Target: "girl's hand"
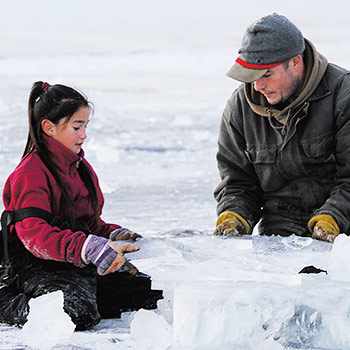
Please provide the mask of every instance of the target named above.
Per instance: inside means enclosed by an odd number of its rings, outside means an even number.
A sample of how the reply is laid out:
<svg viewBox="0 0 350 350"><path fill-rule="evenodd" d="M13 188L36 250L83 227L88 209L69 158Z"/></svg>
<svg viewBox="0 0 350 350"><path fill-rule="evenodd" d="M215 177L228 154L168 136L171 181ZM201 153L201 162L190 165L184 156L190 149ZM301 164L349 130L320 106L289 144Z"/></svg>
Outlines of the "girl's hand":
<svg viewBox="0 0 350 350"><path fill-rule="evenodd" d="M86 264L93 263L97 268L98 275L104 275L118 271L126 271L134 275L138 272L137 268L130 263L124 256L125 253L138 251L141 248L137 245L132 243L125 243L121 244L117 242L113 242L103 237L99 237L94 235L89 235L84 244L82 251L82 258Z"/></svg>
<svg viewBox="0 0 350 350"><path fill-rule="evenodd" d="M141 237L143 236L135 232L131 231L126 228L120 228L111 232L109 238L112 241L125 240L123 241L131 240L135 241L139 238L143 238Z"/></svg>

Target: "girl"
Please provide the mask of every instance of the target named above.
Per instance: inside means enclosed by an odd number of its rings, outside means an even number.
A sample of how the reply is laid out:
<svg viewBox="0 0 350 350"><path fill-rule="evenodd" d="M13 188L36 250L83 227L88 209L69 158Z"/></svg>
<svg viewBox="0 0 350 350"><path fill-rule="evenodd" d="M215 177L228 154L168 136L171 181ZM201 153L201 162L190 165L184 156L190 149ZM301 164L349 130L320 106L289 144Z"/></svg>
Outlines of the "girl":
<svg viewBox="0 0 350 350"><path fill-rule="evenodd" d="M6 216L10 212L11 216L8 242L4 240L4 250L0 284L0 322L22 326L26 321L29 310L28 303L29 299L50 292L62 290L64 294L64 308L76 326L76 330L85 330L97 324L101 318L118 317L122 311L144 308L155 308L157 300L162 298L162 291L151 290L150 277L141 273L125 259L124 254L140 249L134 242L140 235L118 225L105 223L100 217L104 201L96 175L89 163L85 160L82 146L87 136L86 129L92 109L90 102L80 93L67 86L35 82L30 93L28 109L29 121L28 139L20 164L9 177L5 185L3 196ZM4 233L6 228L2 219Z"/></svg>

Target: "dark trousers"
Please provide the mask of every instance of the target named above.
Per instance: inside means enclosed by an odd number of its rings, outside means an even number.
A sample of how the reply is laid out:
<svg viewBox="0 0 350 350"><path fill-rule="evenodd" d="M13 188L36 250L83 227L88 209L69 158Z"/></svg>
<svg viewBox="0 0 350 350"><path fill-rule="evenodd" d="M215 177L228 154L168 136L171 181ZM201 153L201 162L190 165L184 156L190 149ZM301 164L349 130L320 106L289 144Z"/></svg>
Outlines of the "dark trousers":
<svg viewBox="0 0 350 350"><path fill-rule="evenodd" d="M34 257L31 253L21 250L21 254L12 254L11 262L13 269L8 283L0 283L0 323L21 326L26 322L29 311L28 300L60 289L64 295L64 310L69 315L76 326L76 330L85 330L91 328L99 322L101 318L109 318L120 317L121 312L137 310L141 308L152 309L157 308L157 300L162 299L162 291L151 289L151 278L141 272L134 276L126 272L117 272L104 276L97 275L96 268L92 264L82 269L71 264L39 259Z"/></svg>

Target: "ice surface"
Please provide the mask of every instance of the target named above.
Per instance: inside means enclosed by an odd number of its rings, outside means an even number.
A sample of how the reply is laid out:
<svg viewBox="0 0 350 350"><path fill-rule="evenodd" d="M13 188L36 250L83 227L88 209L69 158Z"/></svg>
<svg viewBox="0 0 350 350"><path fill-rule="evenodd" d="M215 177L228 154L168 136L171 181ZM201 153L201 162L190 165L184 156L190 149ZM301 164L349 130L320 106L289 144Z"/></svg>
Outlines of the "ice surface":
<svg viewBox="0 0 350 350"><path fill-rule="evenodd" d="M88 138L83 146L87 157L98 174L105 197L103 217L107 222L115 222L142 234L141 251L127 256L140 270L152 276L153 288L164 289L164 299L160 301L156 312L125 313L121 319L103 320L91 331L73 333L65 344L56 345L54 349L74 350L83 349L140 349L140 343L151 344L159 326L159 339L168 339L162 327L167 324L174 330L171 349L221 348L277 350L284 349L349 349L349 293L347 240L340 236L333 245L295 236L286 238L249 236L224 239L212 236L216 218L213 191L219 180L215 159L220 118L226 102L238 83L224 76L237 55L243 32L248 24L261 16L275 11L287 16L303 29L304 33L330 61L350 68L348 1L335 0L330 3L317 0L285 2L276 0L240 2L230 0L124 1L62 0L58 2L17 0L1 4L0 114L0 187L17 164L24 149L27 130L27 100L31 84L37 80L72 85L84 91L95 105L95 112L88 129ZM2 326L0 330L0 350L29 349L18 328ZM298 274L301 269L311 265L329 272L316 275Z"/></svg>
<svg viewBox="0 0 350 350"><path fill-rule="evenodd" d="M75 325L69 316L63 311L63 304L64 300L62 291L57 291L30 300L29 303L30 311L28 316L28 320L24 325L20 334L24 344L28 345L33 348L43 350L48 350L59 344L66 342L73 333L75 329Z"/></svg>

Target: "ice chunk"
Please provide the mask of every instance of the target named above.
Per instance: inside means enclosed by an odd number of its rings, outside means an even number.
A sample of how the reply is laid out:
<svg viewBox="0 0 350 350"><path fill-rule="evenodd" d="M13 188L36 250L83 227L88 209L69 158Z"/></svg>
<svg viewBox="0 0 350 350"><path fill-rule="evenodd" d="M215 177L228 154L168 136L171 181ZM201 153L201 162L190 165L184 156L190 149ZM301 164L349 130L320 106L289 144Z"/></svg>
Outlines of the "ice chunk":
<svg viewBox="0 0 350 350"><path fill-rule="evenodd" d="M215 282L211 281L203 282L184 283L176 288L174 295L174 311L173 330L175 346L182 349L245 349L267 349L270 343L270 349L291 348L317 348L321 347L325 349L350 348L350 336L346 330L350 325L350 298L348 298L349 288L342 291L325 276L307 277L302 285L289 286L277 283L253 282ZM326 293L319 292L327 289Z"/></svg>
<svg viewBox="0 0 350 350"><path fill-rule="evenodd" d="M75 325L71 320L71 318L63 311L63 304L64 300L62 291L57 291L30 300L29 303L30 311L28 316L28 320L23 327L21 333L23 343L37 349L46 350L53 348L55 345L60 344L67 340L74 333Z"/></svg>
<svg viewBox="0 0 350 350"><path fill-rule="evenodd" d="M242 284L230 283L211 283L184 284L175 290L174 301L174 342L179 348L210 349L250 349L249 345L259 348L257 345L265 341L274 327L293 314L293 308L282 298L270 297L266 294L264 299L245 289ZM255 284L250 284L249 289L253 289Z"/></svg>
<svg viewBox="0 0 350 350"><path fill-rule="evenodd" d="M141 349L164 350L168 348L172 343L172 329L163 316L156 313L148 310L140 309L135 315L133 321L131 322L130 329L131 336L135 341L137 348Z"/></svg>
<svg viewBox="0 0 350 350"><path fill-rule="evenodd" d="M350 237L344 234L341 234L335 239L329 259L328 268L329 277L333 280L350 282L350 257L349 253L350 249Z"/></svg>

